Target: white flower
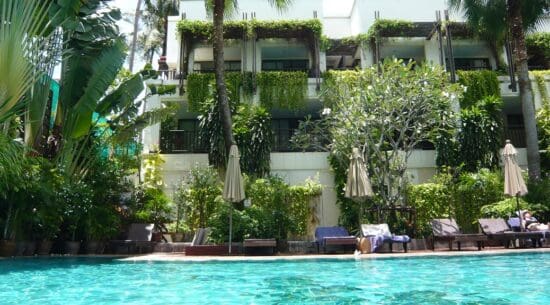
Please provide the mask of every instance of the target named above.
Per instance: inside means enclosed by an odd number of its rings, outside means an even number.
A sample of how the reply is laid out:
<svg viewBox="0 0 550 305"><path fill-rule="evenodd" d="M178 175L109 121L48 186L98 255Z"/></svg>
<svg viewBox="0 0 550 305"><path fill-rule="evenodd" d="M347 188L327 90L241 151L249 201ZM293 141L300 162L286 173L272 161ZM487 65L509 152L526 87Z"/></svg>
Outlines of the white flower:
<svg viewBox="0 0 550 305"><path fill-rule="evenodd" d="M372 90L373 88L370 84L368 87L367 85L367 90Z"/></svg>
<svg viewBox="0 0 550 305"><path fill-rule="evenodd" d="M322 115L330 115L331 113L331 109L329 108L324 108L322 111Z"/></svg>
<svg viewBox="0 0 550 305"><path fill-rule="evenodd" d="M467 86L463 86L463 91L466 92L467 92Z"/></svg>
<svg viewBox="0 0 550 305"><path fill-rule="evenodd" d="M442 95L445 97L449 97L449 93L444 91L443 90Z"/></svg>
<svg viewBox="0 0 550 305"><path fill-rule="evenodd" d="M425 80L423 83L424 86L427 86L428 84L427 80L426 82Z"/></svg>
<svg viewBox="0 0 550 305"><path fill-rule="evenodd" d="M451 94L450 99L452 100L456 99L456 95L455 94Z"/></svg>

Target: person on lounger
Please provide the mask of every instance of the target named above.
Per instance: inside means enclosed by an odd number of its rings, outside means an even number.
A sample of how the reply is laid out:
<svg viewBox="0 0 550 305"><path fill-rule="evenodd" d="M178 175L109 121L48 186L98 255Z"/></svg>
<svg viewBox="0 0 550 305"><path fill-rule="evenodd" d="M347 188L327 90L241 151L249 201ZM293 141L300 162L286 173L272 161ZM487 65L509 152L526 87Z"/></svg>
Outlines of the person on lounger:
<svg viewBox="0 0 550 305"><path fill-rule="evenodd" d="M529 211L527 211L523 213L523 217L525 225L525 228L530 231L545 231L549 230L550 226L549 224L542 224L534 217L533 217Z"/></svg>

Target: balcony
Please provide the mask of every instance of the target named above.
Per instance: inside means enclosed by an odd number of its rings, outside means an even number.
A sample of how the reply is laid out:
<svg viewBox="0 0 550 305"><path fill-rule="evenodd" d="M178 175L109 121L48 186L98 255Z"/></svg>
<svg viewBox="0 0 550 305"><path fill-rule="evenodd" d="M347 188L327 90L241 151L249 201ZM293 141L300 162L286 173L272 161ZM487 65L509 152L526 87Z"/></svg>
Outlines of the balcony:
<svg viewBox="0 0 550 305"><path fill-rule="evenodd" d="M206 153L207 151L206 147L201 142L197 131L171 130L164 134L161 135L161 152L169 154L196 153Z"/></svg>

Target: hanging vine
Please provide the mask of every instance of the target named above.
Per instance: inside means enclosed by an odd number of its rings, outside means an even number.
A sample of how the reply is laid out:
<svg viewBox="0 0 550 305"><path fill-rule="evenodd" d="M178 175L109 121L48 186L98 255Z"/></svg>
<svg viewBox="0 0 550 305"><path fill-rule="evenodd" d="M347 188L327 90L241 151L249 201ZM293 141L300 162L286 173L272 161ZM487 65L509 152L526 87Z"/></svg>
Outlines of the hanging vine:
<svg viewBox="0 0 550 305"><path fill-rule="evenodd" d="M306 103L307 89L307 74L304 72L279 72L261 72L257 74L257 84L260 89L259 97L261 105L268 109L278 108L281 109L296 110L303 109Z"/></svg>

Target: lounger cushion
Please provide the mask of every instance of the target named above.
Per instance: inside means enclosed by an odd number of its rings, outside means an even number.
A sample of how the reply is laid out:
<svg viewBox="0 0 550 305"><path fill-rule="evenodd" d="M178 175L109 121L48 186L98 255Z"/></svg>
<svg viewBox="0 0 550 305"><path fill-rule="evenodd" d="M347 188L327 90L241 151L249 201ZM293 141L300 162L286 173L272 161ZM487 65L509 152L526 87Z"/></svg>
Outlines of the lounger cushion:
<svg viewBox="0 0 550 305"><path fill-rule="evenodd" d="M361 227L361 231L363 236L377 236L379 235L384 237L385 238L392 238L392 235L387 224L383 223L385 224L362 224Z"/></svg>
<svg viewBox="0 0 550 305"><path fill-rule="evenodd" d="M459 229L458 225L454 219L433 219L431 222L434 236L452 236L461 233Z"/></svg>
<svg viewBox="0 0 550 305"><path fill-rule="evenodd" d="M508 232L510 232L510 229L505 220L501 218L494 219L490 219L486 218L488 219L479 219L478 221L482 230L485 234L498 234Z"/></svg>

